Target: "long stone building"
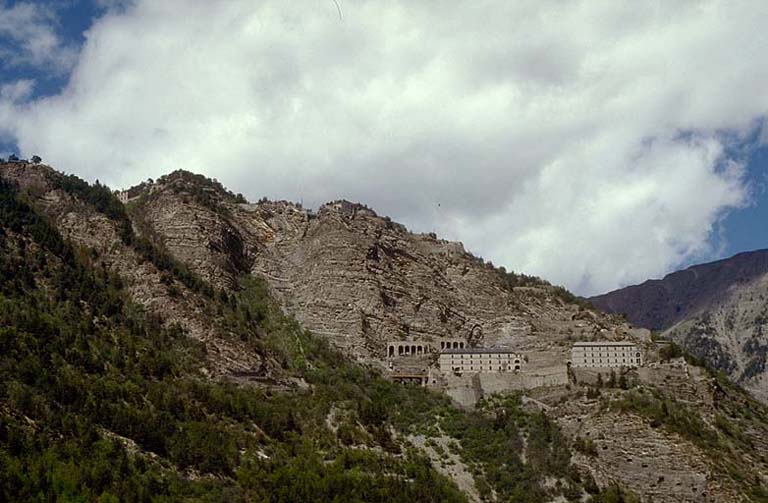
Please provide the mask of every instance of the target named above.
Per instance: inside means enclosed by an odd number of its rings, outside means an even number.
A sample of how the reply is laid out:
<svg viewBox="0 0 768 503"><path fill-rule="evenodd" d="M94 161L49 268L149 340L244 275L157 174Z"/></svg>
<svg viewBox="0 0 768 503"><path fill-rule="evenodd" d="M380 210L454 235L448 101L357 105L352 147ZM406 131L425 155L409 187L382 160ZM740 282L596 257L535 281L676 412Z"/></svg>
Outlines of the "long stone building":
<svg viewBox="0 0 768 503"><path fill-rule="evenodd" d="M444 349L439 356L439 367L442 372L466 373L511 372L522 370L523 357L514 351L500 348L474 349L466 348L464 349Z"/></svg>
<svg viewBox="0 0 768 503"><path fill-rule="evenodd" d="M630 341L595 341L593 342L577 342L572 346L571 353L571 366L585 368L638 367L643 365L642 353L636 344Z"/></svg>

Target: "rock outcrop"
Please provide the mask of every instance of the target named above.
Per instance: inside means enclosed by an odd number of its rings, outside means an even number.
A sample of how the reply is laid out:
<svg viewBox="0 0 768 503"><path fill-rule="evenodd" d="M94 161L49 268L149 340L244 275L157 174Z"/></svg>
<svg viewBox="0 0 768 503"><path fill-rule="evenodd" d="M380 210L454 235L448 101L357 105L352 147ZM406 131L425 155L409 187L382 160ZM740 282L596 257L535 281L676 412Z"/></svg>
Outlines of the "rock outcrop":
<svg viewBox="0 0 768 503"><path fill-rule="evenodd" d="M232 287L240 274L249 273L265 278L285 308L310 330L325 337L357 359L383 359L387 340L435 341L441 337L463 337L470 345L509 346L521 349L544 349L555 345L564 346L570 338L621 337L625 327L615 319L564 300L561 291L540 280L521 287L508 287L501 271L466 252L460 243L446 241L429 234L417 234L362 205L340 200L323 205L316 213L292 203L265 201L254 204L238 203L233 196L211 182L201 189L199 180L186 173L178 172L162 178L136 198L131 211L143 231L158 238L170 252L215 286Z"/></svg>

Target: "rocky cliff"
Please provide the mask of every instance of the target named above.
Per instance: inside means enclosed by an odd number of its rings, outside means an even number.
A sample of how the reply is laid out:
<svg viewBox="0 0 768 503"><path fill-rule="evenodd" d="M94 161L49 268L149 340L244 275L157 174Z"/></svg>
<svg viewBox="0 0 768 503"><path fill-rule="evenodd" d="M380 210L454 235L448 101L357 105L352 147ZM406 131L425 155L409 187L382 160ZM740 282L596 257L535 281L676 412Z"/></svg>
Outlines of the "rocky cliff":
<svg viewBox="0 0 768 503"><path fill-rule="evenodd" d="M417 234L362 205L343 201L330 202L314 212L288 202L261 201L255 204L242 203L214 183L202 184L201 180L188 173L175 172L146 187L127 205L142 231L157 237L172 254L214 285L225 286L234 284L238 275L248 273L265 278L288 312L314 333L321 334L355 358L384 358L386 341L401 340L433 341L440 337L462 337L471 345L502 345L524 349L541 349L571 340L597 337L618 338L629 328L614 318L581 306L544 281L515 282L514 277L467 253L460 243L446 241L429 234Z"/></svg>
<svg viewBox="0 0 768 503"><path fill-rule="evenodd" d="M736 382L740 383L763 400L768 400L768 373L765 365L768 354L768 249L739 254L729 259L696 266L671 274L660 280L652 280L639 285L625 288L590 299L595 305L613 313L626 313L628 319L634 323L661 331L662 335L678 343L688 352L702 359L707 365L725 372Z"/></svg>

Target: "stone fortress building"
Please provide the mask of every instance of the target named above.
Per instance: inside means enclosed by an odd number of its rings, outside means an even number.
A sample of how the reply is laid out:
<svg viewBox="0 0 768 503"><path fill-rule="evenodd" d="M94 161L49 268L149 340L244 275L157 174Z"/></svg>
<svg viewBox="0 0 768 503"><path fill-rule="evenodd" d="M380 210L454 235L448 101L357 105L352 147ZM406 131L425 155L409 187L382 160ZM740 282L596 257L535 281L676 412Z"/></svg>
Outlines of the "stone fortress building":
<svg viewBox="0 0 768 503"><path fill-rule="evenodd" d="M640 367L643 363L642 354L638 346L634 343L630 341L595 341L593 342L577 342L572 345L571 354L570 366L578 368L609 368L632 367Z"/></svg>
<svg viewBox="0 0 768 503"><path fill-rule="evenodd" d="M436 342L410 341L392 341L387 344L387 357L391 358L409 356L419 356L429 354L433 349L441 351L448 348L459 349L465 349L466 343L463 339L457 338L442 338Z"/></svg>
<svg viewBox="0 0 768 503"><path fill-rule="evenodd" d="M472 373L495 372L516 372L522 369L523 356L513 351L502 348L468 348L466 349L446 349L441 352L438 360L440 371L446 373Z"/></svg>
<svg viewBox="0 0 768 503"><path fill-rule="evenodd" d="M396 382L438 387L459 403L469 406L485 395L500 392L566 385L572 379L583 379L568 371L569 367L588 373L608 368L638 368L644 365L643 349L636 340L576 342L570 347L547 348L523 354L515 348L501 346L493 347L473 347L466 339L455 337L441 337L424 340L394 340L387 343L384 354L387 361L388 377Z"/></svg>

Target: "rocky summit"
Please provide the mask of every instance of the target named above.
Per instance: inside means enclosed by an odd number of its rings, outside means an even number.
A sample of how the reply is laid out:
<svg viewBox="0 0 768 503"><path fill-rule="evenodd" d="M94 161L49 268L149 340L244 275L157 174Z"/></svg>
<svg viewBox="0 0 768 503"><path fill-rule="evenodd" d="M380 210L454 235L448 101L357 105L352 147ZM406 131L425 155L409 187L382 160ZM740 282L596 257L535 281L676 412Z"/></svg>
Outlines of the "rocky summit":
<svg viewBox="0 0 768 503"><path fill-rule="evenodd" d="M731 381L692 356L712 343L678 335L689 316L659 337L542 280L496 267L433 234L416 234L361 204L335 200L313 211L291 202L263 200L253 203L205 177L180 170L121 192L87 182L32 161L0 163L0 501L338 501L707 502L768 500L768 408ZM746 272L738 314L709 310L710 321L727 326L758 316L763 284ZM703 304L693 293L686 309Z"/></svg>

